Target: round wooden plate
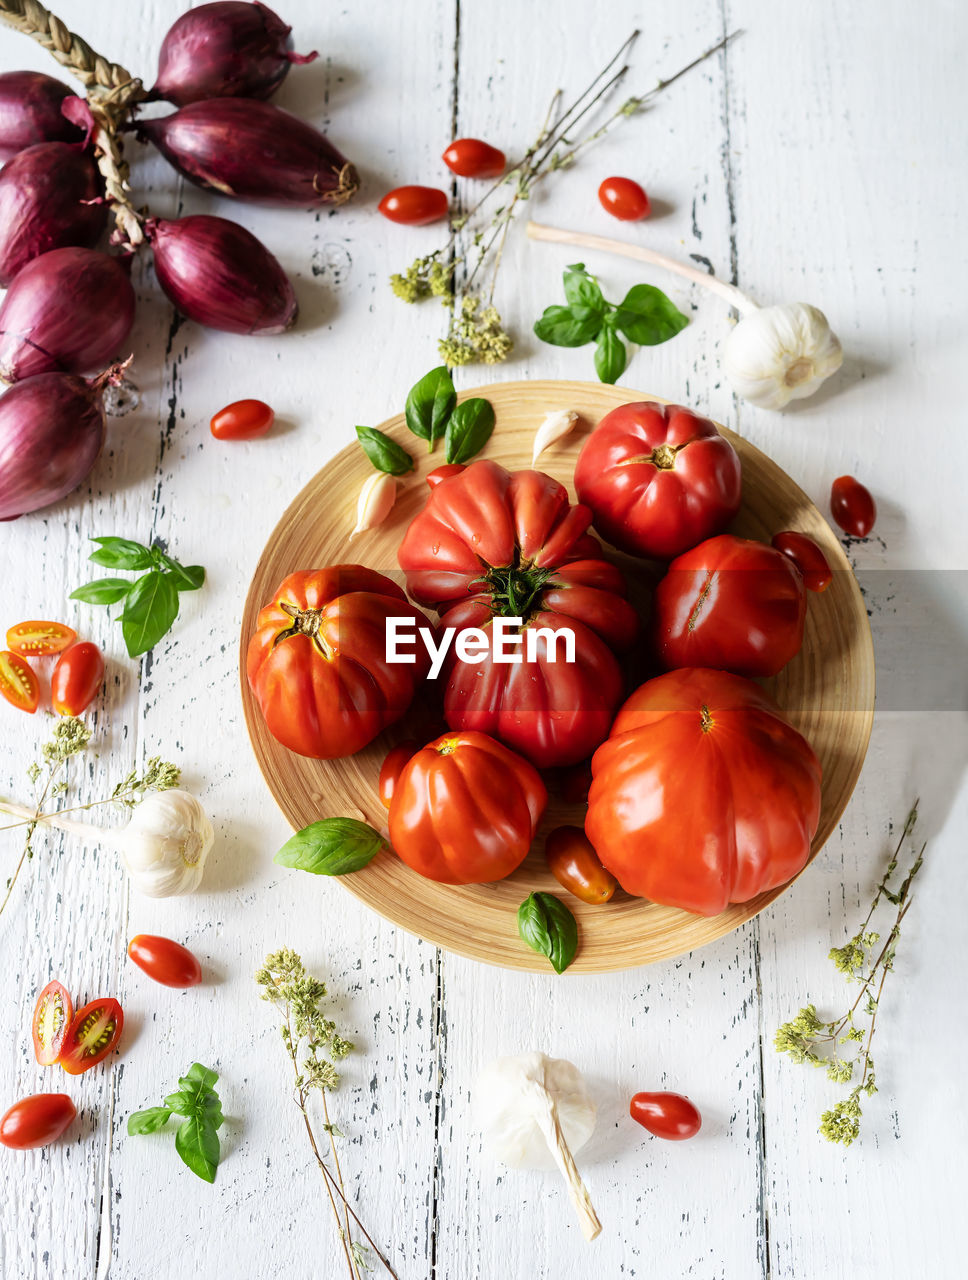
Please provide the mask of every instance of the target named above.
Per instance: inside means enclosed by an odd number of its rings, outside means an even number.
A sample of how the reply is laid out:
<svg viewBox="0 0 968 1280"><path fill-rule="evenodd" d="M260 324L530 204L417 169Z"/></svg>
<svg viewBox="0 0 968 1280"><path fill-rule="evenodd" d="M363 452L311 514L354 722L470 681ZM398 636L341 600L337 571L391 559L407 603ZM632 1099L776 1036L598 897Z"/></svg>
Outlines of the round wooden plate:
<svg viewBox="0 0 968 1280"><path fill-rule="evenodd" d="M385 831L387 818L375 791L380 765L390 745L406 735L421 736L411 723L396 726L354 757L328 762L303 758L282 747L269 734L245 679L245 653L259 610L290 571L356 561L401 580L395 554L404 530L426 501L425 474L443 462L441 445L432 456L406 429L402 413L380 427L407 447L416 458L416 470L402 479L396 505L387 523L350 541L359 489L373 471L356 443L343 450L306 485L284 514L259 560L247 597L241 629L242 696L249 735L268 787L295 830L328 815L354 815ZM348 890L392 922L448 950L489 963L549 973L548 960L532 952L517 935L516 910L525 897L536 888L560 894L578 919L581 946L567 973L608 971L633 967L685 953L738 927L783 892L786 885L708 919L618 893L609 905L588 906L564 892L544 866L543 833L562 823L582 824L583 810L551 798L542 828L525 863L509 878L495 884L454 887L421 878L388 851L341 882ZM811 856L815 856L839 821L862 767L872 723L874 698L873 646L863 598L838 540L812 502L774 462L743 439L721 427L742 459L744 503L731 529L738 534L766 540L781 529L799 529L818 541L836 574L826 593L809 596L803 651L768 685L794 724L813 744L823 767L822 812ZM512 470L530 466L534 431L549 410L574 409L582 416L573 434L544 453L537 465L573 490L572 475L577 454L588 433L610 409L630 401L660 398L596 383L543 381L496 384L462 393L460 399L482 394L494 405L497 426L484 454ZM427 740L438 731L427 721Z"/></svg>

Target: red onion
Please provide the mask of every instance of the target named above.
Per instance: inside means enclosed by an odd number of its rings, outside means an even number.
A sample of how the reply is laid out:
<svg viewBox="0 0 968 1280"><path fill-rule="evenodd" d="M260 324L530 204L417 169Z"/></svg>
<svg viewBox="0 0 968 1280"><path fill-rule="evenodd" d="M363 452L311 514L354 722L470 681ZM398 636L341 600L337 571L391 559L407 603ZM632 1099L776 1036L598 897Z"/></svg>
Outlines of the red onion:
<svg viewBox="0 0 968 1280"><path fill-rule="evenodd" d="M14 71L0 75L0 161L6 161L27 147L46 141L81 141L82 131L61 114L61 105L66 98L74 96L67 85L42 73L30 71Z"/></svg>
<svg viewBox="0 0 968 1280"><path fill-rule="evenodd" d="M247 3L242 0L220 0L190 10L177 19L165 36L160 53L157 82L148 95L149 100L165 99L179 106L214 97L268 98L285 78L291 63L311 63L319 54L300 55L290 52L288 37L291 29L278 15L261 3Z"/></svg>
<svg viewBox="0 0 968 1280"><path fill-rule="evenodd" d="M41 254L65 246L93 247L107 223L108 207L100 200L101 192L99 176L92 158L76 146L60 142L48 142L29 147L10 160L0 172L0 285L6 287L23 265Z"/></svg>
<svg viewBox="0 0 968 1280"><path fill-rule="evenodd" d="M175 168L199 186L257 203L304 206L343 203L357 191L359 183L356 171L319 131L301 119L268 103L242 98L220 98L193 103L166 117L138 121L133 127L141 139L149 139Z"/></svg>
<svg viewBox="0 0 968 1280"><path fill-rule="evenodd" d="M120 375L125 366L116 366L90 380L63 373L46 373L27 378L10 388L0 399L0 520L7 520L54 503L75 489L91 471L104 439L105 418L102 400L104 385Z"/></svg>
<svg viewBox="0 0 968 1280"><path fill-rule="evenodd" d="M209 327L233 333L261 335L278 334L292 325L299 309L292 286L278 261L255 236L233 221L207 215L191 215L176 220L148 219L144 231L153 249L156 274L161 287L179 311L191 319Z"/></svg>
<svg viewBox="0 0 968 1280"><path fill-rule="evenodd" d="M90 249L70 247L44 254L25 265L12 282L0 307L0 378L9 383L44 372L82 373L99 369L116 356L132 328L136 300L124 261Z"/></svg>

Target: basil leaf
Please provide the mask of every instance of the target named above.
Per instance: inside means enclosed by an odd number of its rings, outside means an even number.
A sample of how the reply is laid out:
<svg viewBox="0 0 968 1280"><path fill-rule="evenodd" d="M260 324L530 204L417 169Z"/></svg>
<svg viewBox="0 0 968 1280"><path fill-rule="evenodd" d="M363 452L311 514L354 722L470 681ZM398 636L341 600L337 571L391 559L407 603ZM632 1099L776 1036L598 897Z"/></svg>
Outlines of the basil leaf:
<svg viewBox="0 0 968 1280"><path fill-rule="evenodd" d="M127 596L121 616L122 632L129 656L136 657L151 650L169 630L178 614L179 605L177 589L170 576L155 569L135 581Z"/></svg>
<svg viewBox="0 0 968 1280"><path fill-rule="evenodd" d="M584 306L600 316L609 308L596 278L588 273L582 263L569 265L563 275L565 297L571 307Z"/></svg>
<svg viewBox="0 0 968 1280"><path fill-rule="evenodd" d="M275 855L274 861L279 865L324 875L342 875L359 870L367 865L386 844L378 832L363 822L351 818L333 817L312 823L292 837Z"/></svg>
<svg viewBox="0 0 968 1280"><path fill-rule="evenodd" d="M540 340L550 344L565 347L578 347L595 340L602 325L601 315L593 310L579 309L578 314L571 308L563 306L548 306L534 325L534 331Z"/></svg>
<svg viewBox="0 0 968 1280"><path fill-rule="evenodd" d="M672 338L689 324L689 320L659 288L646 284L640 284L631 288L622 303L618 306L614 320L616 327L622 331L629 340L639 345L648 346L658 345Z"/></svg>
<svg viewBox="0 0 968 1280"><path fill-rule="evenodd" d="M191 1066L184 1077L179 1078L179 1085L186 1090L198 1085L207 1090L212 1090L220 1077L217 1073L199 1063L195 1062Z"/></svg>
<svg viewBox="0 0 968 1280"><path fill-rule="evenodd" d="M627 361L626 349L611 323L605 323L599 335L595 355L595 368L600 381L611 384L616 382L625 369Z"/></svg>
<svg viewBox="0 0 968 1280"><path fill-rule="evenodd" d="M81 586L70 594L69 598L96 605L111 605L122 599L128 592L133 584L130 580L117 578L102 578Z"/></svg>
<svg viewBox="0 0 968 1280"><path fill-rule="evenodd" d="M153 563L151 552L148 548L136 542L116 537L90 538L93 543L100 544L98 549L89 556L90 561L103 567L138 571L151 568Z"/></svg>
<svg viewBox="0 0 968 1280"><path fill-rule="evenodd" d="M377 429L364 426L356 426L356 433L360 444L371 463L377 470L396 476L404 474L414 468L414 462L411 454L395 441Z"/></svg>
<svg viewBox="0 0 968 1280"><path fill-rule="evenodd" d="M452 379L446 366L440 366L430 371L411 388L405 404L405 416L406 424L412 433L429 442L431 450L436 442L444 433L447 423L456 403L456 393Z"/></svg>
<svg viewBox="0 0 968 1280"><path fill-rule="evenodd" d="M462 401L454 411L447 426L445 437L445 457L448 464L469 462L484 446L493 432L495 417L493 407L488 400L477 397Z"/></svg>
<svg viewBox="0 0 968 1280"><path fill-rule="evenodd" d="M576 953L578 940L577 922L571 912L556 896L543 892L533 892L518 908L518 933L531 949L548 957L556 972L560 974L570 965Z"/></svg>
<svg viewBox="0 0 968 1280"><path fill-rule="evenodd" d="M127 1119L127 1133L132 1136L153 1133L164 1127L171 1118L172 1112L167 1106L149 1108L132 1113Z"/></svg>
<svg viewBox="0 0 968 1280"><path fill-rule="evenodd" d="M214 1182L220 1155L220 1144L215 1126L203 1116L193 1116L183 1121L178 1128L175 1137L176 1150L184 1163L200 1178L210 1183Z"/></svg>
<svg viewBox="0 0 968 1280"><path fill-rule="evenodd" d="M178 591L188 591L200 589L205 580L205 568L198 565L184 566L164 553L158 553L161 567L163 567Z"/></svg>

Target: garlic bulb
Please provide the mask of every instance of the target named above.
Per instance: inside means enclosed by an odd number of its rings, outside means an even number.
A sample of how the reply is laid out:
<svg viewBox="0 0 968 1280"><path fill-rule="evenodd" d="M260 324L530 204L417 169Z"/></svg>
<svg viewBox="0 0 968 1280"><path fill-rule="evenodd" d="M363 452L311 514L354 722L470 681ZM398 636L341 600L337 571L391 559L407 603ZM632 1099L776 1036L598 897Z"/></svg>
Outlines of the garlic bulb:
<svg viewBox="0 0 968 1280"><path fill-rule="evenodd" d="M548 413L536 431L533 443L533 450L531 464L533 468L541 453L550 446L570 433L578 420L579 414L573 410L561 410Z"/></svg>
<svg viewBox="0 0 968 1280"><path fill-rule="evenodd" d="M571 1155L587 1142L595 1126L596 1108L579 1070L569 1061L551 1058L538 1051L496 1060L483 1070L475 1087L475 1114L489 1148L498 1160L514 1168L558 1168L564 1176L586 1240L596 1238L602 1227Z"/></svg>
<svg viewBox="0 0 968 1280"><path fill-rule="evenodd" d="M806 303L789 303L752 310L741 318L726 340L723 353L724 369L736 393L763 409L783 409L791 400L811 396L823 381L842 366L842 347L822 311Z"/></svg>
<svg viewBox="0 0 968 1280"><path fill-rule="evenodd" d="M214 830L198 800L186 791L170 789L148 794L135 810L118 843L123 864L136 888L147 896L164 897L192 892L200 884L206 859L214 841Z"/></svg>
<svg viewBox="0 0 968 1280"><path fill-rule="evenodd" d="M377 472L363 484L358 498L356 524L350 536L353 537L379 525L386 519L394 505L397 491L396 479L389 474Z"/></svg>

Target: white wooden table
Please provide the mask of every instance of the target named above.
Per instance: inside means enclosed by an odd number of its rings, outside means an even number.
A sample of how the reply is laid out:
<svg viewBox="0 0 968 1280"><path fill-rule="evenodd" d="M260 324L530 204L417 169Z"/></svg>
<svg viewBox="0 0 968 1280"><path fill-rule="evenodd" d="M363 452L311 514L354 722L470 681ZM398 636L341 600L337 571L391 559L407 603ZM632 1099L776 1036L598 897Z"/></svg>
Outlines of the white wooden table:
<svg viewBox="0 0 968 1280"><path fill-rule="evenodd" d="M88 798L152 753L176 759L213 817L219 839L199 894L155 903L130 894L112 853L45 838L0 921L0 1104L63 1083L33 1061L27 1027L39 986L57 975L81 998L117 992L128 1018L121 1059L66 1084L81 1112L68 1140L40 1152L1 1152L0 1274L7 1280L317 1278L343 1274L322 1185L287 1092L287 1061L250 975L268 950L289 944L330 981L339 1018L358 1046L335 1104L361 1214L407 1280L623 1277L952 1277L965 1273L960 1229L966 1191L964 850L968 836L964 472L968 460L962 416L965 325L964 159L968 142L963 8L944 2L790 6L755 0L613 0L608 6L504 0L375 0L345 7L279 0L301 50L320 49L321 61L292 73L276 101L324 126L363 174L361 197L335 214L262 210L206 197L134 145L136 194L157 212L214 211L240 220L273 248L295 280L303 314L296 332L277 339L232 338L177 321L145 266L138 270L139 313L134 344L141 409L111 423L108 443L88 485L55 507L1 528L0 628L26 616L74 619L108 654L108 688L91 716L100 745L82 771ZM374 214L381 193L398 182L442 183L441 150L454 133L484 136L515 154L532 137L553 87L581 88L635 24L644 28L629 86L645 88L731 28L746 28L740 40L542 190L535 216L702 258L763 301L807 300L823 306L845 343L845 368L817 398L781 417L735 402L718 369L728 319L716 300L614 259L588 259L611 297L648 278L692 312L691 328L672 344L636 354L624 382L708 411L769 452L823 507L834 475L855 472L878 497L877 536L849 550L867 590L879 666L879 708L866 767L840 829L808 873L776 905L737 933L680 960L617 976L562 979L499 971L444 954L374 917L337 884L279 870L270 858L288 833L250 756L238 695L238 627L245 590L261 547L290 497L364 423L399 410L407 387L432 364L445 314L433 304L407 311L388 294L387 275L437 243L438 229L399 229ZM881 1014L878 1096L866 1105L862 1139L846 1153L815 1132L838 1087L773 1052L773 1029L810 997L833 1012L845 993L825 954L857 925L885 860L889 830L919 793L929 854ZM482 1152L467 1107L476 1070L494 1055L538 1047L578 1063L600 1097L599 1129L581 1161L606 1230L586 1247L555 1177L500 1172ZM163 539L180 559L205 563L210 577L148 662L132 663L103 611L65 604L68 591L89 577L87 537L104 534ZM568 251L527 243L517 228L497 300L519 343L507 368L464 371L461 385L502 377L592 377L591 352L547 348L529 334L533 318L558 295ZM204 1186L177 1160L170 1140L126 1137L128 1113L158 1103L193 1059L218 1069L227 1120L217 1184ZM184 3L67 0L54 8L95 47L150 81L161 36ZM664 1086L690 1093L705 1113L701 1137L682 1146L650 1140L624 1114L633 1091ZM206 985L184 994L154 986L124 958L136 931L182 938L203 960ZM0 704L0 791L27 798L24 770L51 729L50 716L22 717ZM213 410L242 395L269 399L282 421L268 438L248 445L214 442L206 425ZM621 230L598 209L596 187L611 172L640 177L658 208L651 221ZM29 39L0 27L0 68L57 69ZM0 866L12 869L20 845L4 833Z"/></svg>

